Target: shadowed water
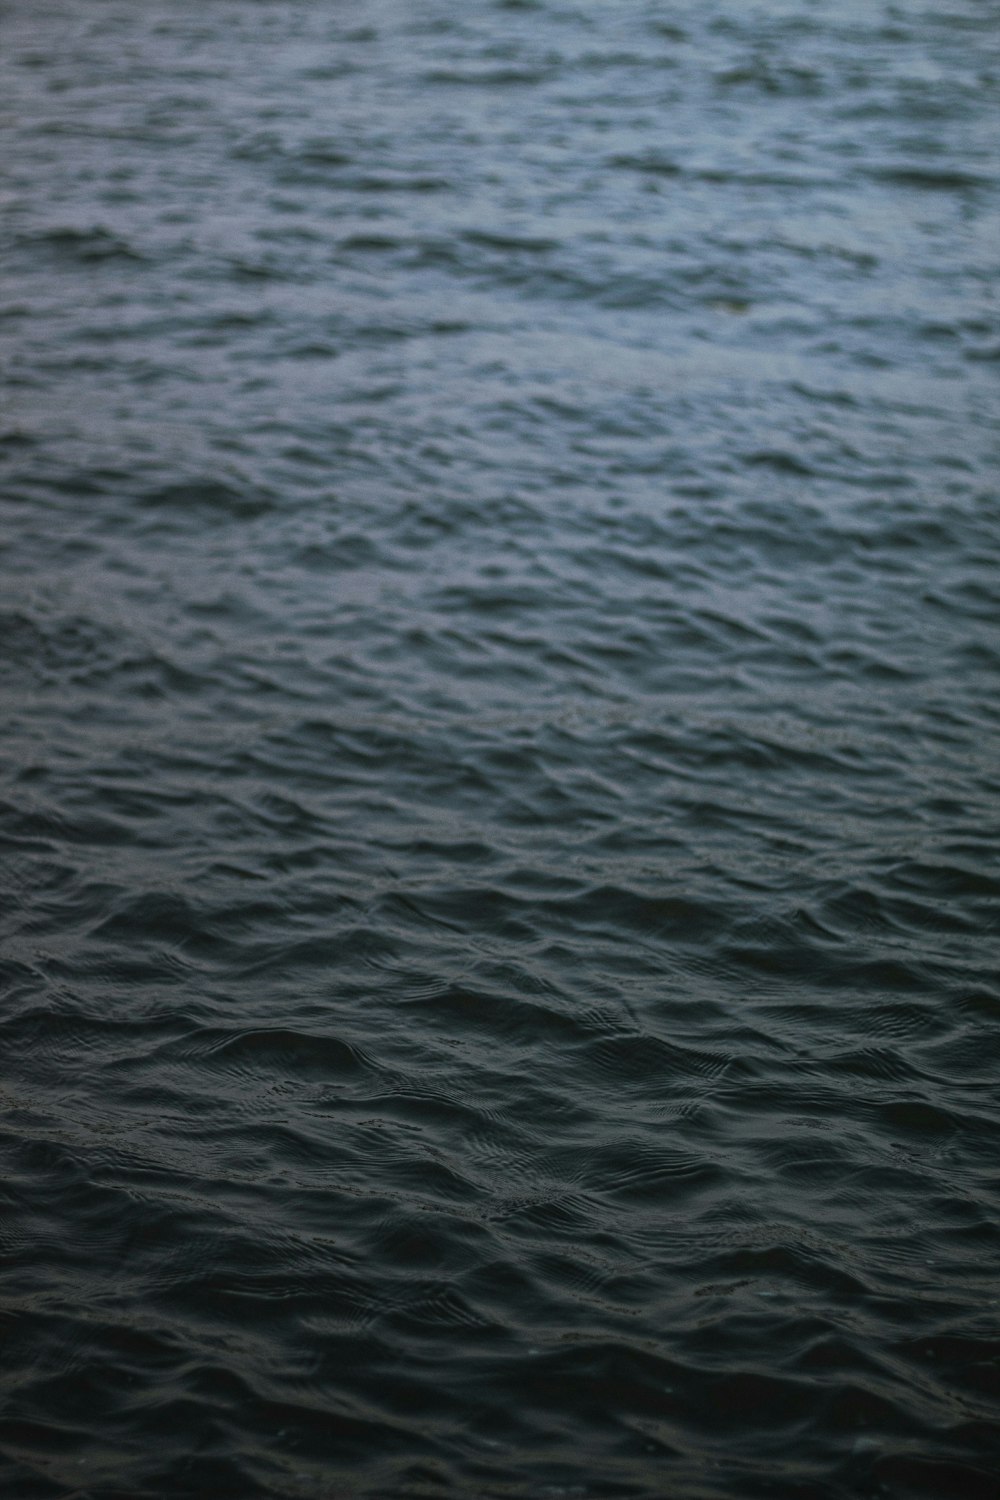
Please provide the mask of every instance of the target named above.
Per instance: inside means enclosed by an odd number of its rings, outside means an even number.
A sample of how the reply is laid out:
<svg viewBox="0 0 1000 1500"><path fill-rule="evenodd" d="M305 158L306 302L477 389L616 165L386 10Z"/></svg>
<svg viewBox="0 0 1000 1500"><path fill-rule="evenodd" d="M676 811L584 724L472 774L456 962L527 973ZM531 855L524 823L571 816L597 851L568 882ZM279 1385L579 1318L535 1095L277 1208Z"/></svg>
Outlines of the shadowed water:
<svg viewBox="0 0 1000 1500"><path fill-rule="evenodd" d="M0 0L0 326L5 366L0 432L0 847L2 851L0 1481L11 1500L665 1500L996 1500L1000 1422L1000 500L996 478L999 19L979 1L506 0L146 0Z"/></svg>

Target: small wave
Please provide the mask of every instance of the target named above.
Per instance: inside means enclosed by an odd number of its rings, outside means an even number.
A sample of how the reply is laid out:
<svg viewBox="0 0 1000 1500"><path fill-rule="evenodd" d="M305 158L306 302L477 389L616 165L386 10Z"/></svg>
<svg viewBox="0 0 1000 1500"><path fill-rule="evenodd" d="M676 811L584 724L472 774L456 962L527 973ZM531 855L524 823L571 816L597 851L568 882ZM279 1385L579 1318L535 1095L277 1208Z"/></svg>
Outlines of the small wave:
<svg viewBox="0 0 1000 1500"><path fill-rule="evenodd" d="M64 225L38 231L17 242L27 252L43 255L47 252L55 257L83 265L124 262L141 263L147 258L131 241L125 239L104 226L82 227Z"/></svg>
<svg viewBox="0 0 1000 1500"><path fill-rule="evenodd" d="M897 186L933 191L963 191L994 186L992 179L981 174L955 168L943 168L937 169L923 165L899 164L870 169L870 174L874 180Z"/></svg>
<svg viewBox="0 0 1000 1500"><path fill-rule="evenodd" d="M274 508L274 497L254 483L245 486L213 478L191 480L183 480L151 488L137 496L139 505L144 509L154 512L215 516L222 519L251 520L266 514Z"/></svg>

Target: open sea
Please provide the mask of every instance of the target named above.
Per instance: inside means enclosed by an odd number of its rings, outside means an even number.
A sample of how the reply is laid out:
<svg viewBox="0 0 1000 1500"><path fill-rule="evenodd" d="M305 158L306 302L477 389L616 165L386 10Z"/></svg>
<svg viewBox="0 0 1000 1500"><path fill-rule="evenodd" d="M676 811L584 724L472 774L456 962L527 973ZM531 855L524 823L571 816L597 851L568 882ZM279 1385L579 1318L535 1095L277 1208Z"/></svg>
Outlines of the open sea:
<svg viewBox="0 0 1000 1500"><path fill-rule="evenodd" d="M6 1500L999 1500L1000 1440L1000 7L982 0L0 0L0 976L0 1491Z"/></svg>

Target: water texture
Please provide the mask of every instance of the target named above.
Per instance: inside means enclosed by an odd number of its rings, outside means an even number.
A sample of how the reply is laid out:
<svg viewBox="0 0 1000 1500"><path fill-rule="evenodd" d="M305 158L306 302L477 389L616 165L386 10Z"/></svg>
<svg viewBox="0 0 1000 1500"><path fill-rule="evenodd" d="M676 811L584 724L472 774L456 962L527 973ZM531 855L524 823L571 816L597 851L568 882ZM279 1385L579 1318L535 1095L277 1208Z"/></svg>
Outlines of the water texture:
<svg viewBox="0 0 1000 1500"><path fill-rule="evenodd" d="M988 0L466 0L0 0L2 655L1 1487L10 1500L556 1500L997 1500L1000 1464L1000 505L997 454L1000 13Z"/></svg>

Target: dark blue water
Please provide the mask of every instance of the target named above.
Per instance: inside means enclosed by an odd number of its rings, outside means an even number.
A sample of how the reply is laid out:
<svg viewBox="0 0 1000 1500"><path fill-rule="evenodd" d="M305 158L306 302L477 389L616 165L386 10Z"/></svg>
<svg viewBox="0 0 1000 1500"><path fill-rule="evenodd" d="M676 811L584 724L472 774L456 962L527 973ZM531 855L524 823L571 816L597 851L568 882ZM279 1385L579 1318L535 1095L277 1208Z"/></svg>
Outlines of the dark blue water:
<svg viewBox="0 0 1000 1500"><path fill-rule="evenodd" d="M0 49L2 814L0 1483L10 1500L626 1500L996 1500L1000 1487L1000 503L997 429L1000 13L988 0L616 0L143 0L1 0Z"/></svg>

